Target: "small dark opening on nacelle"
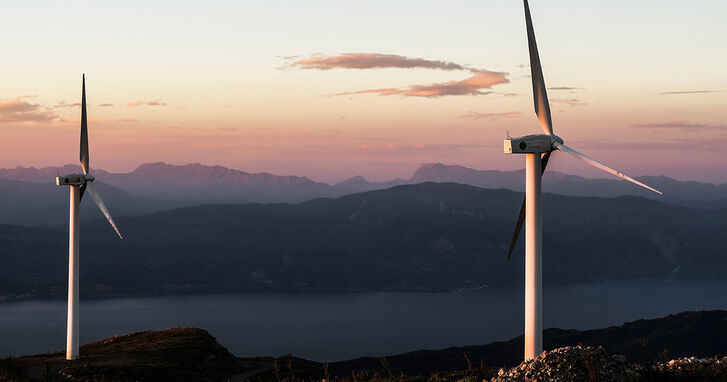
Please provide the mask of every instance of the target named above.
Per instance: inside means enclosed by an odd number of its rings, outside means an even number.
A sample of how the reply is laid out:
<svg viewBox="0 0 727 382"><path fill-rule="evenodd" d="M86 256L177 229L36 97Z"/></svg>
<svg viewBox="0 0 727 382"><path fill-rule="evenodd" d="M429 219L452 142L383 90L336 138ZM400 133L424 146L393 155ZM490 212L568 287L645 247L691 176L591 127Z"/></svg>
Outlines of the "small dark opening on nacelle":
<svg viewBox="0 0 727 382"><path fill-rule="evenodd" d="M69 178L64 178L64 181L67 185L70 181Z"/></svg>

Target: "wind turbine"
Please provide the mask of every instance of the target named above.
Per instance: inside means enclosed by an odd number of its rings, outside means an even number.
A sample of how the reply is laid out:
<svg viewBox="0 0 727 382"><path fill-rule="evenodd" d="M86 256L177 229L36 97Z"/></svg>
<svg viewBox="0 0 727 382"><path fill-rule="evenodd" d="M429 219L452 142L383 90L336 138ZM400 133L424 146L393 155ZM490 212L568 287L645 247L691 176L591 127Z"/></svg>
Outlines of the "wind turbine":
<svg viewBox="0 0 727 382"><path fill-rule="evenodd" d="M524 4L529 50L535 112L545 133L505 139L504 144L505 153L526 154L526 194L522 204L509 249L507 260L511 257L524 221L526 226L525 283L525 347L524 360L533 359L542 352L542 253L541 178L552 152L558 150L582 160L593 166L662 195L661 192L601 163L590 157L564 145L563 139L553 133L550 109L530 13L528 1L524 0Z"/></svg>
<svg viewBox="0 0 727 382"><path fill-rule="evenodd" d="M79 249L79 204L86 190L122 240L123 238L98 193L93 186L94 176L90 174L87 123L85 88L85 74L82 83L81 127L80 146L80 160L83 174L74 174L56 177L57 186L70 186L69 248L69 266L67 336L66 359L70 360L77 359L79 355Z"/></svg>

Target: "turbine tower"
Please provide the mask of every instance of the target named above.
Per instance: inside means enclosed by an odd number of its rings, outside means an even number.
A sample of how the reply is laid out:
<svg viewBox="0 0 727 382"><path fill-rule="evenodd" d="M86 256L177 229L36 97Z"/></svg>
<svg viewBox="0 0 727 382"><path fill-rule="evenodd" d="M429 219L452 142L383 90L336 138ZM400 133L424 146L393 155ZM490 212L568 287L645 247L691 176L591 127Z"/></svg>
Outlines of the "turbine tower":
<svg viewBox="0 0 727 382"><path fill-rule="evenodd" d="M582 160L600 169L660 194L661 192L599 162L565 145L563 139L553 133L550 109L529 8L528 1L524 0L524 6L528 41L535 112L545 133L513 138L508 137L504 142L504 153L526 154L526 194L522 204L509 249L507 258L509 261L524 221L526 226L525 283L525 345L524 360L533 359L542 352L542 251L541 178L552 152L558 150Z"/></svg>
<svg viewBox="0 0 727 382"><path fill-rule="evenodd" d="M85 74L82 83L81 125L80 148L80 160L83 174L74 174L56 177L57 186L70 186L69 248L69 266L67 336L66 359L70 360L77 359L79 355L79 245L79 207L81 199L86 191L90 194L92 198L120 238L123 238L98 193L93 186L94 176L90 175L88 140L85 86Z"/></svg>

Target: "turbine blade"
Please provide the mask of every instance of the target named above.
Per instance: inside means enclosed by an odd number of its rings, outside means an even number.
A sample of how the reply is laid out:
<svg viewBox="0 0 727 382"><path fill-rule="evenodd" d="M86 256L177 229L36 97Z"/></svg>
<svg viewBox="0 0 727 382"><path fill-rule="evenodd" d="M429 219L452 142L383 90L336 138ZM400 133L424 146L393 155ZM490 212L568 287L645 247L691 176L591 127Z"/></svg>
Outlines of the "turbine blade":
<svg viewBox="0 0 727 382"><path fill-rule="evenodd" d="M115 223L98 193L95 189L92 182L86 182L87 190L101 211L107 219L118 235L122 240L123 238Z"/></svg>
<svg viewBox="0 0 727 382"><path fill-rule="evenodd" d="M582 160L602 170L617 176L659 194L663 194L662 192L649 186L630 177L616 170L611 168L600 162L590 157L564 145L556 142L554 144L558 150L562 151L573 156Z"/></svg>
<svg viewBox="0 0 727 382"><path fill-rule="evenodd" d="M524 197L523 200L514 231L511 241L507 257L507 260L509 260L511 256L518 239L525 219L526 207L526 200ZM548 152L542 155L541 162L541 177L544 172L548 162L551 152Z"/></svg>
<svg viewBox="0 0 727 382"><path fill-rule="evenodd" d="M549 135L553 134L551 115L549 103L548 99L539 56L529 8L528 1L524 0L524 7L525 11L529 52L535 112L545 133Z"/></svg>
<svg viewBox="0 0 727 382"><path fill-rule="evenodd" d="M85 75L84 73L82 83L82 95L81 118L81 126L80 149L80 160L83 171L86 176L89 172L89 152L88 143L87 120L86 104L85 85Z"/></svg>
<svg viewBox="0 0 727 382"><path fill-rule="evenodd" d="M80 186L79 202L79 204L82 199L88 183L88 181Z"/></svg>

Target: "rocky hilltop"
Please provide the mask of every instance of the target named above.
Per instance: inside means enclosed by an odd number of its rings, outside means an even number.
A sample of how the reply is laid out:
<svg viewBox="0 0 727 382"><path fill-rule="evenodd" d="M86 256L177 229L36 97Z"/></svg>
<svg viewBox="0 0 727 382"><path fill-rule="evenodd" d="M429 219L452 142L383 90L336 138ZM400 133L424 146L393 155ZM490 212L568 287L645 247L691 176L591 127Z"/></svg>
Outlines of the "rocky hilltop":
<svg viewBox="0 0 727 382"><path fill-rule="evenodd" d="M725 353L724 325L727 311L686 312L654 320L641 320L621 326L582 332L568 331L570 339L554 341L552 333L546 336L545 345L549 350L530 361L495 361L500 353L522 355L522 337L507 342L468 347L416 352L376 358L368 358L332 363L321 363L293 357L289 354L281 357L236 358L223 347L207 332L201 329L185 328L141 332L113 337L81 346L79 361L65 361L63 352L0 360L0 382L9 381L240 381L284 382L329 380L343 382L382 381L483 382L558 381L618 382L665 381L727 381L727 357L699 355ZM642 354L629 356L620 355L618 343L642 349ZM603 340L612 335L613 340L604 342L604 347L586 342L598 338ZM677 357L670 360L669 353Z"/></svg>
<svg viewBox="0 0 727 382"><path fill-rule="evenodd" d="M0 360L0 381L189 381L216 381L223 380L245 370L247 365L223 348L207 331L195 328L179 328L159 331L147 331L114 337L80 346L81 359L73 361L66 361L64 352Z"/></svg>

